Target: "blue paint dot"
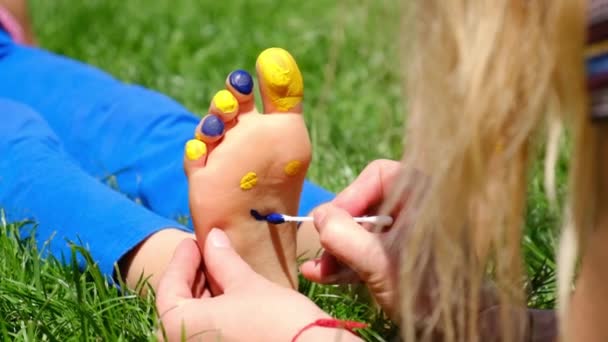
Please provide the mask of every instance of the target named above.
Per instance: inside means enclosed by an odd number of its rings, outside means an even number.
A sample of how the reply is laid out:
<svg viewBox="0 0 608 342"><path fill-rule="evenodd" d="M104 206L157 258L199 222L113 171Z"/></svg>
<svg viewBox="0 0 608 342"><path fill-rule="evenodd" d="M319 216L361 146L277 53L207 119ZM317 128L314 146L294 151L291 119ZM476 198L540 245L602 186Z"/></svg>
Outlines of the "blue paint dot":
<svg viewBox="0 0 608 342"><path fill-rule="evenodd" d="M265 221L266 219L266 217L265 216L260 214L257 210L253 209L251 209L250 212L251 216L255 218L256 220L261 221Z"/></svg>
<svg viewBox="0 0 608 342"><path fill-rule="evenodd" d="M229 77L229 82L231 86L241 93L247 95L251 93L253 88L253 80L251 76L247 71L241 70L236 70L231 73Z"/></svg>
<svg viewBox="0 0 608 342"><path fill-rule="evenodd" d="M201 132L206 136L212 137L221 136L224 131L224 123L218 116L214 115L208 115L204 120L201 128Z"/></svg>

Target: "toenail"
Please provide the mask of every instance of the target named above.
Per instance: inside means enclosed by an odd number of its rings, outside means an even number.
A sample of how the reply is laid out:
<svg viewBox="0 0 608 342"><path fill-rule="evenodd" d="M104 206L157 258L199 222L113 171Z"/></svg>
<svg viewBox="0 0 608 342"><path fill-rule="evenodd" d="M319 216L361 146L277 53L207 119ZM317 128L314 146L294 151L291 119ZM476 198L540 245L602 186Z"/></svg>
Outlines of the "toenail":
<svg viewBox="0 0 608 342"><path fill-rule="evenodd" d="M201 132L204 136L213 137L221 136L224 132L224 122L217 116L211 114L204 118L201 127Z"/></svg>
<svg viewBox="0 0 608 342"><path fill-rule="evenodd" d="M303 95L303 82L301 73L294 59L286 50L279 48L271 48L262 52L258 58L258 66L266 88L268 89L271 100L278 110L283 111L287 111L293 108L301 102Z"/></svg>
<svg viewBox="0 0 608 342"><path fill-rule="evenodd" d="M292 78L291 71L292 68L291 57L285 56L282 49L274 48L270 48L261 53L259 57L259 63L265 78L269 83L269 85L277 87L286 87L291 82Z"/></svg>
<svg viewBox="0 0 608 342"><path fill-rule="evenodd" d="M213 101L215 105L221 112L226 113L231 113L235 111L237 107L238 103L235 97L227 90L221 90L217 92L213 98Z"/></svg>
<svg viewBox="0 0 608 342"><path fill-rule="evenodd" d="M197 160L207 153L207 149L205 143L199 140L194 139L190 139L186 144L185 149L187 159L192 160Z"/></svg>
<svg viewBox="0 0 608 342"><path fill-rule="evenodd" d="M295 160L286 164L286 165L284 168L284 172L289 176L293 176L297 174L300 170L302 164L300 161L296 160Z"/></svg>
<svg viewBox="0 0 608 342"><path fill-rule="evenodd" d="M249 190L253 188L253 187L257 185L257 174L254 172L249 172L244 176L243 176L240 182L240 186L242 190Z"/></svg>
<svg viewBox="0 0 608 342"><path fill-rule="evenodd" d="M253 80L251 75L247 71L241 70L234 70L229 76L229 82L232 87L241 93L247 95L251 93L253 88Z"/></svg>

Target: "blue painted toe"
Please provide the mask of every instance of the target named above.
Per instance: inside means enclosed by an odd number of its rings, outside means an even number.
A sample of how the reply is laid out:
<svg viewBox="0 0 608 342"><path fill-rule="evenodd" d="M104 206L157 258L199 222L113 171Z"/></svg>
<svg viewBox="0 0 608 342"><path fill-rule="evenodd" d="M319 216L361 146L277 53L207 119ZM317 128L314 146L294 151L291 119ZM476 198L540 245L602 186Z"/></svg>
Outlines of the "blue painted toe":
<svg viewBox="0 0 608 342"><path fill-rule="evenodd" d="M231 73L229 77L229 81L231 86L238 91L243 94L247 95L251 93L253 88L253 80L251 75L247 71L241 70L236 70Z"/></svg>
<svg viewBox="0 0 608 342"><path fill-rule="evenodd" d="M211 137L221 136L224 132L224 128L225 126L223 121L217 116L211 114L206 117L203 121L201 126L201 130L202 134L206 136Z"/></svg>

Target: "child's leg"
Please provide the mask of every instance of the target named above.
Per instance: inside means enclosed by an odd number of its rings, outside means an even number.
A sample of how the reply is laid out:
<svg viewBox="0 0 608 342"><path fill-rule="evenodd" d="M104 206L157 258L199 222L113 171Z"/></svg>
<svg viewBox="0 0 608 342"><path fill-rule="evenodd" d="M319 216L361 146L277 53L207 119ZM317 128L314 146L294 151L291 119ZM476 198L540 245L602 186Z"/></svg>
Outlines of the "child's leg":
<svg viewBox="0 0 608 342"><path fill-rule="evenodd" d="M40 113L60 138L66 151L84 171L100 179L105 179L130 197L141 201L144 206L165 217L173 218L188 216L187 185L182 166L181 157L184 144L199 122L199 118L171 99L161 94L136 86L124 84L97 69L75 61L38 49L14 45L4 32L0 31L0 95L28 105ZM314 206L332 199L333 194L305 181L298 213L307 214Z"/></svg>
<svg viewBox="0 0 608 342"><path fill-rule="evenodd" d="M0 97L0 112L2 116L0 127L0 201L0 207L5 209L9 220L34 219L38 224L36 231L38 242L41 245L54 235L49 252L58 257L65 255L68 259L71 253L66 239L89 248L104 274L112 275L115 263L130 250L148 237L162 230L181 233L176 229L186 230L175 222L154 213L137 204L88 175L67 155L58 139L43 119L29 107ZM145 269L147 274L162 272L173 251L170 245L179 241L164 240L163 249L158 249L154 258L148 261ZM183 239L187 234L176 234Z"/></svg>
<svg viewBox="0 0 608 342"><path fill-rule="evenodd" d="M169 98L142 88L121 83L104 73L90 66L37 49L6 43L0 58L0 96L26 104L42 115L44 119L61 140L65 150L83 170L96 178L103 180L162 216L173 218L188 214L186 181L183 172L180 157L185 137L191 132L198 122L197 118Z"/></svg>

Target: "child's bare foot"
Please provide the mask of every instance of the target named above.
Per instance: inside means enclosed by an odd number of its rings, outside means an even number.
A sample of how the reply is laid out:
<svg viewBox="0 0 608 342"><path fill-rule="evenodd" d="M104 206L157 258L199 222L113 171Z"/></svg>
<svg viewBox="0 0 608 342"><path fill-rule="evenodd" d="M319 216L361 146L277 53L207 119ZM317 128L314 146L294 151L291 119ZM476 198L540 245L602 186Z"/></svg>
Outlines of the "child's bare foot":
<svg viewBox="0 0 608 342"><path fill-rule="evenodd" d="M249 211L253 209L263 214L273 212L297 215L300 194L305 176L311 158L311 147L306 127L301 113L303 90L302 76L294 60L287 51L277 48L273 48L263 51L258 58L256 67L264 106L263 114L254 109L253 82L248 72L236 71L227 76L226 89L218 92L213 99L209 110L210 114L203 118L195 133L196 138L187 142L185 150L185 168L189 181L190 207L197 238L201 248L210 229L216 227L225 230L238 252L257 272L280 284L295 288L297 284L296 261L296 228L293 223L274 225L254 220Z"/></svg>

